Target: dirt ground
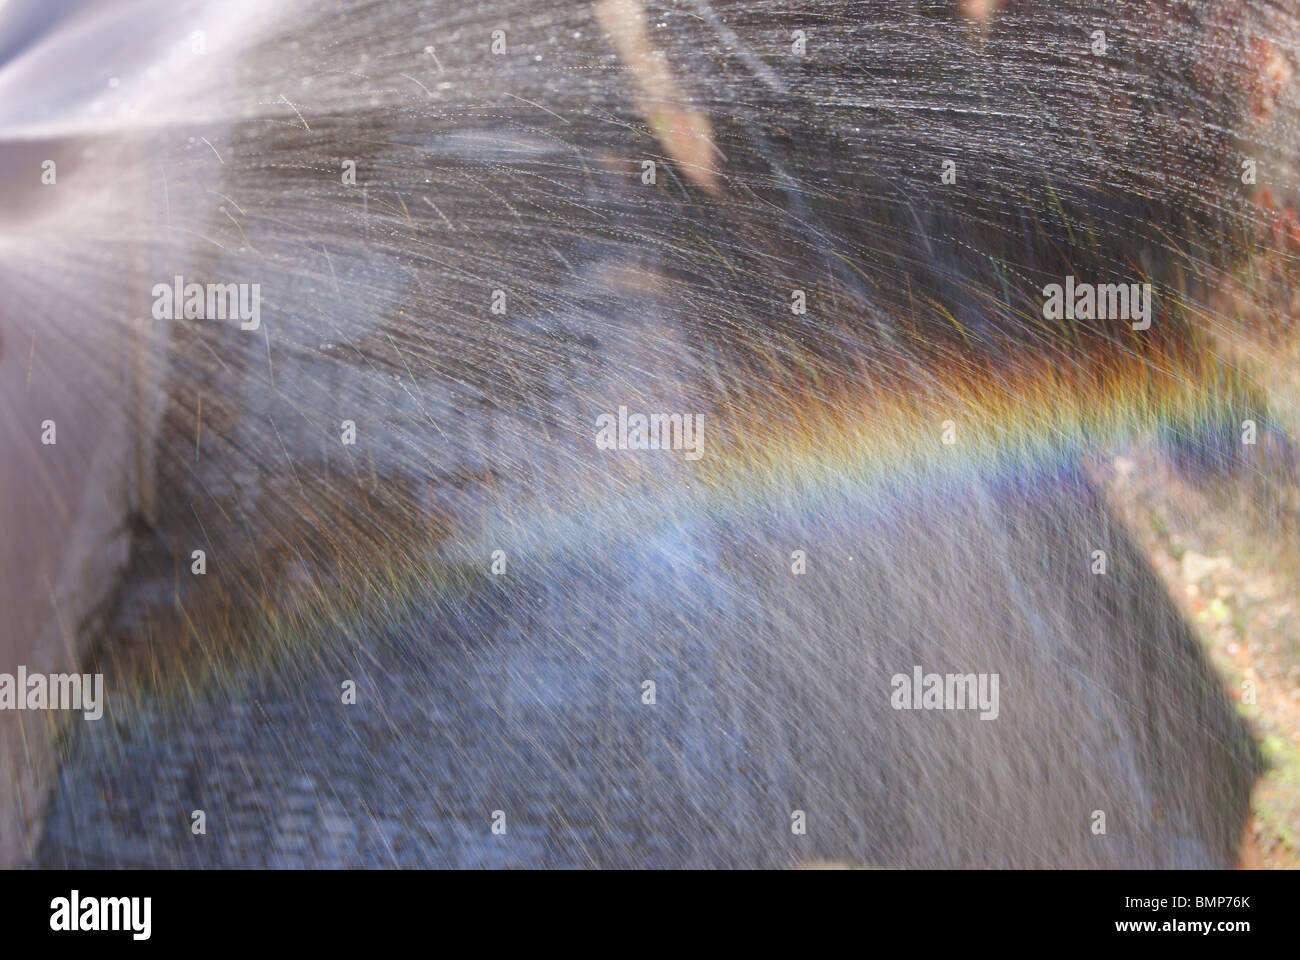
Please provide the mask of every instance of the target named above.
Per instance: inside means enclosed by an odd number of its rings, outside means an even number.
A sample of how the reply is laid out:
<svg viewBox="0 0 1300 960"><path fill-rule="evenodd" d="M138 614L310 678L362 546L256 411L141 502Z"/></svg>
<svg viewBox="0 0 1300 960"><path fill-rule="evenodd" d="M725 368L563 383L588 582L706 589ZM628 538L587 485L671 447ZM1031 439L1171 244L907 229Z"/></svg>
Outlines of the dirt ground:
<svg viewBox="0 0 1300 960"><path fill-rule="evenodd" d="M1295 321L1300 312L1300 285L1295 284L1294 258L1287 256L1284 268L1258 270L1224 292L1213 326L1215 348L1226 361L1244 367L1268 396L1273 437L1260 439L1258 465L1232 475L1195 479L1173 469L1157 450L1112 456L1098 471L1107 492L1197 632L1226 688L1252 727L1269 770L1257 782L1252 801L1252 817L1242 841L1241 868L1300 868L1300 488L1294 466L1300 430L1300 344Z"/></svg>

